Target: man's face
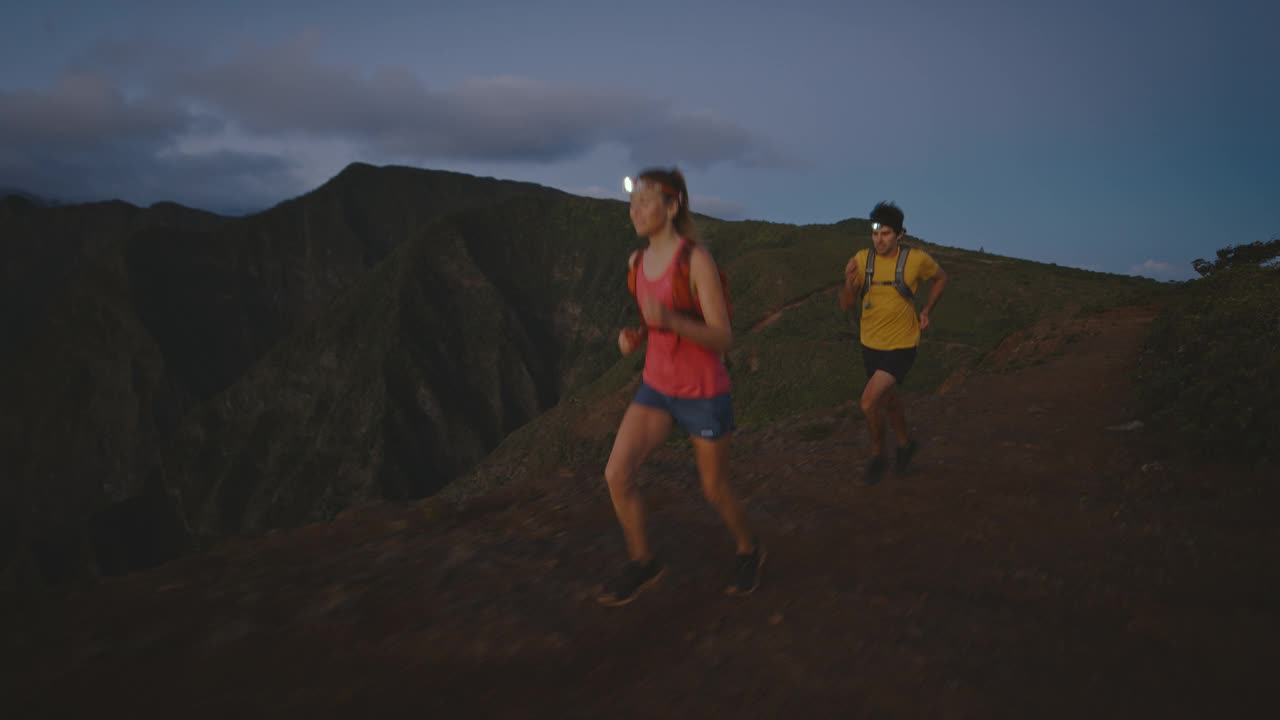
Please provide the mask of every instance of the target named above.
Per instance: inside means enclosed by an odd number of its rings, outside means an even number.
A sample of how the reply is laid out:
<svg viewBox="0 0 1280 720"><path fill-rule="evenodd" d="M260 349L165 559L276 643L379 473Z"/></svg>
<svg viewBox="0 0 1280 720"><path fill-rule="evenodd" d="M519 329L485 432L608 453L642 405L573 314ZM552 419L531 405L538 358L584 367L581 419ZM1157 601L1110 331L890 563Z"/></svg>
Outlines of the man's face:
<svg viewBox="0 0 1280 720"><path fill-rule="evenodd" d="M881 255L887 255L893 253L905 232L900 233L886 225L873 225L872 236L873 243L877 253Z"/></svg>

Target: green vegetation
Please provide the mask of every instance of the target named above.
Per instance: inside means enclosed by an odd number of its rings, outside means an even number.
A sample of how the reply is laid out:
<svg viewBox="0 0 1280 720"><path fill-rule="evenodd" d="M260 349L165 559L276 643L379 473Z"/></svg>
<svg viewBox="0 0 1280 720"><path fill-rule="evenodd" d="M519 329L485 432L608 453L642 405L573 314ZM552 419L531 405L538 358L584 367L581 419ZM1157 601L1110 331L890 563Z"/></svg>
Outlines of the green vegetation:
<svg viewBox="0 0 1280 720"><path fill-rule="evenodd" d="M553 466L602 465L643 363L643 355L618 357L617 330L640 321L625 282L627 254L643 242L634 235L625 202L571 196L549 188L441 172L355 164L315 191L247 218L227 219L165 205L144 212L121 203L65 208L0 207L0 233L17 259L0 311L0 363L6 367L3 472L20 479L0 503L0 565L12 564L39 540L79 545L93 515L148 490L176 497L186 528L197 534L285 526L327 517L364 500L464 496ZM803 226L698 218L701 240L729 274L735 342L731 352L736 419L744 431L797 417L805 438L820 439L831 430L812 415L849 405L863 383L856 321L839 310L835 295L848 257L871 242L866 220ZM1071 316L1152 295L1155 282L1023 261L911 240L935 256L952 277L907 385L908 392L930 392L954 372L975 365L1007 335L1042 319ZM84 564L56 559L41 565L50 578Z"/></svg>
<svg viewBox="0 0 1280 720"><path fill-rule="evenodd" d="M1156 427L1172 434L1172 439L1199 456L1250 462L1280 455L1280 387L1275 380L1280 377L1280 269L1251 265L1238 265L1207 274L1205 278L1181 284L1161 316L1155 322L1143 352L1138 376L1140 393Z"/></svg>
<svg viewBox="0 0 1280 720"><path fill-rule="evenodd" d="M1198 258L1192 263L1195 270L1202 276L1209 276L1235 267L1273 265L1275 260L1280 257L1280 238L1274 238L1267 242L1256 241L1252 243L1226 247L1218 250L1214 262Z"/></svg>
<svg viewBox="0 0 1280 720"><path fill-rule="evenodd" d="M702 218L699 227L705 244L728 273L734 312L733 378L735 415L739 428L749 430L852 402L865 381L860 354L858 324L853 315L840 312L835 293L848 257L869 243L869 226L859 219L826 226L790 226L765 223L728 223ZM961 250L910 240L930 252L949 273L950 284L933 317L906 388L908 392L931 392L953 373L976 364L1007 336L1043 318L1070 318L1150 297L1161 289L1157 282ZM643 367L642 353L620 359L611 345L613 363L595 381L573 391L570 399L510 435L471 476L445 491L452 497L469 496L506 478L584 459L604 465L613 433L576 431L590 413L592 425L615 429L626 400ZM629 303L623 271L619 268L612 292ZM629 307L622 322L637 323L636 311ZM814 426L804 436L820 437L823 428ZM614 413L600 410L612 398ZM684 440L673 432L673 443Z"/></svg>
<svg viewBox="0 0 1280 720"><path fill-rule="evenodd" d="M772 297L768 304L748 295L734 304L757 309L735 323L735 407L741 427L758 427L792 415L832 407L852 400L865 380L860 357L858 324L853 314L841 314L835 292L846 258L868 241L865 226L856 220L836 226L796 229L814 236L794 243L807 251L803 272L755 267L756 277L767 279ZM950 285L932 316L933 325L924 335L920 356L907 383L907 391L930 392L954 372L975 363L1007 336L1043 317L1069 317L1087 308L1104 308L1127 302L1157 286L1155 282L998 257L916 242L934 256L950 275ZM808 296L807 300L781 314L776 321L754 334L744 331L788 299ZM751 256L730 266L731 280ZM928 296L923 290L918 305Z"/></svg>

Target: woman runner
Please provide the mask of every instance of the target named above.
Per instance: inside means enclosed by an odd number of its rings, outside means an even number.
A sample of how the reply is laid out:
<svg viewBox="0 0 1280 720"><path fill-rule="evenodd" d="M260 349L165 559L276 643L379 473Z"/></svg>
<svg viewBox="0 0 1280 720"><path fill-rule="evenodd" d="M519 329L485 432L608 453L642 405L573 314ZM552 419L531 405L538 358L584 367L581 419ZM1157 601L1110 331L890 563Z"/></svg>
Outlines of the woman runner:
<svg viewBox="0 0 1280 720"><path fill-rule="evenodd" d="M630 560L604 588L598 601L611 607L628 603L662 576L665 568L650 547L646 532L643 502L634 481L637 471L648 455L667 439L674 423L690 434L704 495L719 512L736 542L736 557L726 592L732 595L749 595L758 585L765 552L748 528L745 514L729 484L727 468L730 436L734 428L730 379L722 357L733 339L718 269L710 254L696 243L686 184L681 171L652 169L625 183L630 196L630 216L638 236L648 239L647 247L632 254L629 260L644 327L622 329L617 340L624 356L647 341L642 383L622 419L604 474L625 539ZM677 311L674 284L687 276L694 305L693 313Z"/></svg>

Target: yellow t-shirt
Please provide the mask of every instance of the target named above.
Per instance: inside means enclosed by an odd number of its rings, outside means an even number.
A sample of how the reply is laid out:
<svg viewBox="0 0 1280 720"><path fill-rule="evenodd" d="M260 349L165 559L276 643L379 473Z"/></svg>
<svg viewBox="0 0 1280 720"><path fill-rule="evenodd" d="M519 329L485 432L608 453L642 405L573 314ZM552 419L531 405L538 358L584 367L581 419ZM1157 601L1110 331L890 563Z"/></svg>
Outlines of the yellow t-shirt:
<svg viewBox="0 0 1280 720"><path fill-rule="evenodd" d="M867 347L880 351L918 347L920 335L917 312L914 305L903 298L891 283L894 279L900 249L891 256L882 256L873 253L876 262L872 286L862 298L859 307L861 314L861 343ZM920 247L911 247L904 270L904 280L914 293L918 292L920 283L929 281L938 273L939 265ZM857 252L859 274L865 278L866 259L869 249ZM891 284L879 284L886 281Z"/></svg>

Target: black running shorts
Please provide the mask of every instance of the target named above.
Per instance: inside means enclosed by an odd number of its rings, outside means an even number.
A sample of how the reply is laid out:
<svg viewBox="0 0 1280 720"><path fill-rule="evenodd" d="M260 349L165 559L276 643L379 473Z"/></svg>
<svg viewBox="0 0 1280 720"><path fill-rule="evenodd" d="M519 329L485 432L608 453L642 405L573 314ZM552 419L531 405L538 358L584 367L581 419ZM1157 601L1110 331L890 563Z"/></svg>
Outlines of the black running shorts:
<svg viewBox="0 0 1280 720"><path fill-rule="evenodd" d="M863 345L862 350L863 361L868 381L877 370L883 370L894 377L898 385L902 385L915 360L917 353L917 347L889 350L880 350L869 348Z"/></svg>

